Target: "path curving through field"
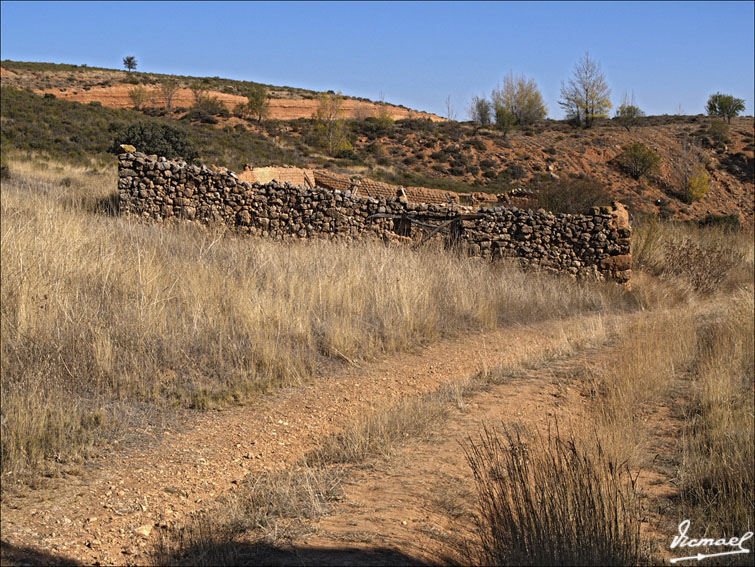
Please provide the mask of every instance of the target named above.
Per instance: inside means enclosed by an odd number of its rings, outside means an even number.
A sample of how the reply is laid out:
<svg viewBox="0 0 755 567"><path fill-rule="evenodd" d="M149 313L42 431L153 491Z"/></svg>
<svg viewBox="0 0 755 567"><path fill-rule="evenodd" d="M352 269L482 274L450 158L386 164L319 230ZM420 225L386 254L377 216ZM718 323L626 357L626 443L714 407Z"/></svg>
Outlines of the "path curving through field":
<svg viewBox="0 0 755 567"><path fill-rule="evenodd" d="M575 345L604 341L621 317L593 315L558 321L549 321L450 340L445 340L414 353L402 354L358 367L352 366L330 377L280 391L245 406L198 414L189 428L155 433L153 441L115 451L79 477L66 477L44 488L11 494L2 503L3 559L17 561L23 549L53 562L58 558L70 564L72 560L88 564L144 564L158 525L176 525L228 491L250 474L283 469L298 461L324 438L375 407L386 407L400 398L436 390L440 384L460 381L480 371L572 351Z"/></svg>

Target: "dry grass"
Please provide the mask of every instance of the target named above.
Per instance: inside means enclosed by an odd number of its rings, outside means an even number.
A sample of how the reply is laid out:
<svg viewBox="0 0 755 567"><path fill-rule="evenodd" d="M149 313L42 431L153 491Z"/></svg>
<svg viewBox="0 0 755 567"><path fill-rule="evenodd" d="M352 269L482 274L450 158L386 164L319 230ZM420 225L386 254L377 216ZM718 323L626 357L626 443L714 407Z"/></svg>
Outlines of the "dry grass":
<svg viewBox="0 0 755 567"><path fill-rule="evenodd" d="M314 468L302 466L288 470L274 473L263 473L252 480L246 482L237 490L217 502L210 508L192 518L183 526L170 528L163 534L151 553L154 565L193 565L200 566L258 564L252 557L242 557L242 550L246 547L246 553L253 554L255 546L262 544L274 545L295 534L303 519L314 519L326 514L333 503L341 498L342 492L340 485L343 474L342 469L331 467ZM244 534L252 539L245 545L240 545L235 539Z"/></svg>
<svg viewBox="0 0 755 567"><path fill-rule="evenodd" d="M698 331L698 349L692 383L692 399L689 405L683 447L683 461L679 475L685 518L696 518L697 530L729 536L738 535L755 527L755 425L754 421L755 411L755 337L752 289L734 296L721 310L716 317L703 322Z"/></svg>
<svg viewBox="0 0 755 567"><path fill-rule="evenodd" d="M534 458L519 437L507 431L503 439L488 433L470 449L470 463L475 471L481 503L479 526L480 562L487 564L633 564L645 559L635 515L640 508L627 508L622 515L618 503L637 502L635 488L615 477L618 462L637 475L644 467L649 467L658 433L647 421L658 407L669 406L673 416L686 417L682 423L684 435L668 462L677 463L675 483L681 488L681 499L672 511L674 529L681 518L692 518L701 534L741 535L755 526L755 503L752 495L755 464L755 401L753 271L753 243L750 235L719 230L649 223L635 231L635 267L642 270L634 282L637 295L656 311L640 314L628 322L607 366L587 373L586 391L592 396L587 422L571 426L577 437L565 445L557 436L539 444ZM582 555L578 544L586 534L596 534L586 540L604 542L591 550L604 550L595 556ZM584 506L604 511L591 517L592 525L581 525L579 510ZM596 439L597 446L583 449Z"/></svg>
<svg viewBox="0 0 755 567"><path fill-rule="evenodd" d="M134 409L172 406L195 408L238 402L270 388L311 378L329 361L356 361L414 347L447 336L525 322L626 308L636 300L610 285L580 285L569 280L525 275L512 269L435 250L414 251L373 242L335 243L320 241L279 243L202 230L192 226L164 226L104 215L113 199L114 171L87 171L67 166L10 160L11 177L2 185L2 472L28 471L46 460L71 461Z"/></svg>
<svg viewBox="0 0 755 567"><path fill-rule="evenodd" d="M753 283L754 250L752 244L752 234L719 226L701 227L678 223L666 223L651 219L633 227L633 240L632 244L634 269L659 277L687 296L693 293L707 295L714 293L727 293Z"/></svg>
<svg viewBox="0 0 755 567"><path fill-rule="evenodd" d="M524 440L518 432L507 429L501 433L485 430L477 441L471 439L466 454L474 475L479 501L479 512L476 517L479 545L473 547L472 563L486 565L638 565L648 562L640 541L640 512L633 478L626 464L615 460L604 452L599 443L589 447L573 438L561 438L557 431L531 443Z"/></svg>

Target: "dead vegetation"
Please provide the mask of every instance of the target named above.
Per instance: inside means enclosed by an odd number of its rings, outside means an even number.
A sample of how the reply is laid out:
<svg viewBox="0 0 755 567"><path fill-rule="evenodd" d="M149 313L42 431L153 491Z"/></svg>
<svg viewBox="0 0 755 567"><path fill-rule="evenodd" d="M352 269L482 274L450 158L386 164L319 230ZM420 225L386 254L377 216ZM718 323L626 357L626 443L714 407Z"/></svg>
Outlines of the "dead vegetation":
<svg viewBox="0 0 755 567"><path fill-rule="evenodd" d="M419 251L367 242L340 244L326 242L278 243L198 230L189 226L162 227L100 214L112 201L113 171L95 172L52 163L45 168L30 162L10 161L11 178L3 183L2 214L2 470L20 474L50 462L74 463L106 433L114 433L119 424L152 407L206 408L241 402L272 388L311 379L325 363L356 362L420 346L441 337L533 321L632 307L637 301L609 284L586 286L564 279L527 275L515 270L430 249Z"/></svg>

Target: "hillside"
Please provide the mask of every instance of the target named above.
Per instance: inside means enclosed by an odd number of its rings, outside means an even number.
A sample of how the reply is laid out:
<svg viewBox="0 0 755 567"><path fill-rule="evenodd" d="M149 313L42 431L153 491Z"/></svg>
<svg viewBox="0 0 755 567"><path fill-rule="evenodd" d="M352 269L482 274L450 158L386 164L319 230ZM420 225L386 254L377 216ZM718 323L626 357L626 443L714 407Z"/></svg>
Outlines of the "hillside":
<svg viewBox="0 0 755 567"><path fill-rule="evenodd" d="M137 83L151 90L166 76L141 73L37 63L3 62L3 144L20 149L47 150L58 154L72 151L71 140L88 153L103 154L111 143L112 133L105 132L113 122L130 123L139 120L181 123L197 148L200 160L240 171L247 162L253 166L288 165L328 168L349 175L359 175L401 185L420 186L462 192L507 193L520 187L532 195L522 205L537 207L547 202L537 196L544 191L559 191L560 184L576 177L587 178L603 199L619 199L635 214L655 214L678 221L736 215L745 226L753 226L753 181L755 160L752 117L737 118L721 130L711 129L712 119L701 115L645 117L629 131L607 119L588 130L577 129L563 121L547 120L529 128L513 130L506 136L496 129L441 119L436 116L391 105L346 97L341 112L346 121L351 148L329 157L315 142L312 115L317 107L317 93L296 88L268 86L271 118L260 123L228 112L220 112L207 124L191 119L192 93L187 87L177 93L172 111L165 110L157 97L138 111L132 109L128 92ZM637 179L630 177L616 161L625 147L636 142L644 144L660 155L660 170ZM247 83L217 78L199 79L229 110L245 98L238 94ZM691 203L683 189L684 171L703 167L710 179L710 189L703 199ZM57 132L40 132L41 125L23 123L51 113L61 119ZM388 109L392 121L373 117L380 110ZM184 86L198 80L177 76ZM26 89L10 95L7 87ZM90 127L93 121L101 124L97 132Z"/></svg>
<svg viewBox="0 0 755 567"><path fill-rule="evenodd" d="M62 99L85 103L97 101L110 108L133 108L133 103L129 91L136 86L144 86L149 98L160 97L157 90L161 82L169 78L178 81L180 88L173 101L174 107L187 108L195 104L190 86L198 82L230 109L246 100L242 93L245 88L258 83L218 78L201 78L160 74L135 72L70 65L2 61L2 81L4 85L28 89L40 94L51 93ZM300 88L265 85L270 99L269 119L286 120L312 117L318 105L317 97L320 93ZM346 96L342 110L349 116L373 113L384 107L392 119L415 117L443 120L436 115L390 104L377 103L365 98ZM159 101L147 101L146 107L159 107Z"/></svg>
<svg viewBox="0 0 755 567"><path fill-rule="evenodd" d="M1 91L0 246L0 565L570 565L667 565L691 551L669 547L687 517L690 537L738 537L755 523L752 490L755 479L755 266L752 117L734 119L730 127L702 116L646 118L629 132L606 120L587 131L551 120L507 133L469 123L376 115L332 121L344 143L328 146L324 123L311 118L247 120L226 106L111 108L107 100L66 100L66 93L101 93L120 86L93 82L155 79L103 69L4 61ZM659 168L634 179L617 158L635 142L657 151ZM631 228L621 207L575 216L512 208L572 209L619 198L634 216ZM430 201L430 187L469 193L461 203L493 197L475 210ZM578 276L588 263L631 277L630 286ZM683 189L685 168L712 185L695 203ZM213 77L206 84L208 96L233 96L240 84ZM279 101L314 101L319 93L271 86ZM751 556L737 554L716 564L751 565ZM400 199L386 199L395 190L378 179L407 187Z"/></svg>

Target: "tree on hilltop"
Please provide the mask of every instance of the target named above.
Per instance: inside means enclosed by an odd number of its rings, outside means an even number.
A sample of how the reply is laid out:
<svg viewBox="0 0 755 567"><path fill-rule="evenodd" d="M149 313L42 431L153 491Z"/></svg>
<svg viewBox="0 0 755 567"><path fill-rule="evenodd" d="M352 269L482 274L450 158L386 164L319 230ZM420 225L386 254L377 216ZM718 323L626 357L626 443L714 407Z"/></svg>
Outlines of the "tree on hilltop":
<svg viewBox="0 0 755 567"><path fill-rule="evenodd" d="M599 63L591 60L587 52L583 59L575 65L574 76L565 85L562 81L561 90L562 99L558 103L565 111L568 119L574 120L578 125L582 125L586 128L590 128L595 118L602 117L608 117L608 113L612 106L610 99L610 89L607 84Z"/></svg>
<svg viewBox="0 0 755 567"><path fill-rule="evenodd" d="M547 109L543 101L542 95L533 79L528 79L523 75L516 77L511 73L504 78L503 86L493 90L491 94L491 100L497 116L499 108L504 109L514 117L516 125L522 126L535 123L543 119L547 113Z"/></svg>
<svg viewBox="0 0 755 567"><path fill-rule="evenodd" d="M630 101L626 93L625 94L622 103L616 111L615 120L629 132L631 131L631 127L637 125L641 117L645 116L645 113L636 105L635 100L634 93L633 93Z"/></svg>
<svg viewBox="0 0 755 567"><path fill-rule="evenodd" d="M125 68L129 71L131 71L137 68L138 63L134 56L127 56L123 58L123 64Z"/></svg>
<svg viewBox="0 0 755 567"><path fill-rule="evenodd" d="M469 108L469 114L472 121L482 125L487 125L491 123L492 107L489 101L484 98L474 96Z"/></svg>
<svg viewBox="0 0 755 567"><path fill-rule="evenodd" d="M730 125L731 118L736 116L745 109L744 100L720 93L717 93L710 96L706 108L709 115L725 118Z"/></svg>

